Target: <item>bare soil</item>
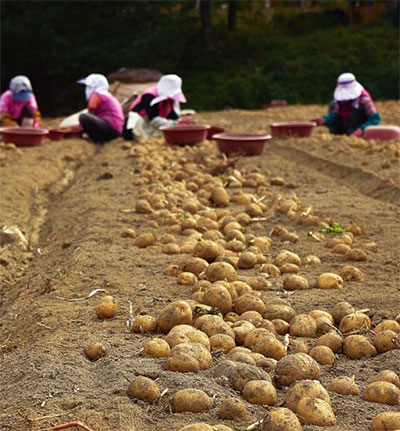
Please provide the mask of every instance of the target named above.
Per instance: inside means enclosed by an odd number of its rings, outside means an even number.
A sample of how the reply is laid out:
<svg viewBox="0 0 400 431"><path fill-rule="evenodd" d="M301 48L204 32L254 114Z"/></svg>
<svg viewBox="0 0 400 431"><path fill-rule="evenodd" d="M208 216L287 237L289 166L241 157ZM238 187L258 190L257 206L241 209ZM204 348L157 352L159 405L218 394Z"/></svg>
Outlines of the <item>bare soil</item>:
<svg viewBox="0 0 400 431"><path fill-rule="evenodd" d="M173 175L188 166L193 170L190 175L205 171L222 160L213 141L206 141L193 147L170 147L162 137L127 145L120 139L99 148L84 140L47 141L39 147L20 148L0 143L1 190L0 226L17 225L29 241L29 249L25 250L2 234L0 252L0 382L1 387L0 422L2 431L42 430L77 419L96 431L177 431L187 423L225 424L238 431L263 418L271 408L247 403L247 418L235 421L218 418L218 409L224 397L235 396L246 402L240 393L234 391L225 377L214 378L213 368L224 356L215 355L211 369L195 374L166 371L164 359L147 359L141 349L153 334L135 334L128 329L129 301L133 304L133 313L157 315L171 301L191 298L192 286L178 285L176 277L165 275L166 265L182 263L187 255L169 255L161 253L162 243L141 250L134 245L134 239L121 237L121 232L128 227L140 232L153 232L156 238L168 231L169 226L156 223L152 215L133 212L140 190L154 186L153 193L160 192L155 184L163 175L172 189L183 180ZM302 257L312 254L319 256L322 264L301 267L300 273L314 286L318 275L324 272L339 272L343 264L354 264L365 274L365 282L346 282L342 290L310 289L289 294L282 289L283 276L271 279L272 289L263 293L268 297L279 295L288 298L298 313L306 313L314 309L330 310L337 302L348 301L357 309L368 308L374 326L385 318L393 319L400 313L399 248L400 144L329 135L322 126L309 138L273 139L261 156L243 157L234 166L243 173L258 172L269 178L282 177L282 186L266 184L244 190L258 198L265 195L266 219L248 225L245 232L268 236L275 225L282 224L301 238L297 243L283 242L276 236L266 257L270 262L281 249L289 249ZM400 407L368 402L362 399L363 389L370 379L385 368L400 373L400 350L394 350L369 358L351 360L339 353L333 366L321 366L321 381L325 387L336 376L354 376L361 389L360 396L346 396L330 393L338 424L325 429L332 431L368 431L375 415L384 411L400 411ZM377 252L367 251L368 261L351 263L308 236L310 230L317 232L319 228L291 222L287 216L274 210L277 201L288 196L299 198L303 211L309 211L323 220L336 222L345 227L360 224L365 233L356 238L356 246L362 248L371 241L378 245ZM233 132L266 133L270 122L290 119L305 120L319 116L326 108L321 106L290 106L260 111L233 111L198 113L195 122L221 125ZM170 399L177 390L186 387L200 388L214 398L214 408L204 413L170 413ZM126 392L129 382L139 374L155 379L166 393L152 405L127 397ZM94 308L102 295L113 295L119 301L119 311L113 319L98 320ZM377 103L385 124L400 125L399 102ZM97 340L107 347L107 354L96 362L90 362L83 353L84 346ZM103 290L89 299L75 302L66 300L86 297L94 288ZM279 388L277 405L283 405L287 389ZM257 275L257 268L238 271L239 276ZM244 210L234 203L228 207L233 215ZM315 426L304 425L304 431L318 430ZM175 234L181 245L185 236Z"/></svg>

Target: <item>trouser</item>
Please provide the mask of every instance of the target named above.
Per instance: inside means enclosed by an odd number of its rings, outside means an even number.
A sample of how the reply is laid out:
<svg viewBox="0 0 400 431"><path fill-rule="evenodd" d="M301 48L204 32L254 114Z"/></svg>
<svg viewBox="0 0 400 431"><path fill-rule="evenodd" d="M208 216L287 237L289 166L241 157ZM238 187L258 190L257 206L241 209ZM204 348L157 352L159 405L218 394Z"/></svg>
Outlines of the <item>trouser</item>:
<svg viewBox="0 0 400 431"><path fill-rule="evenodd" d="M79 121L84 131L95 143L99 144L103 144L108 141L115 139L120 136L119 132L112 128L109 123L105 120L93 114L89 113L84 113L79 116Z"/></svg>
<svg viewBox="0 0 400 431"><path fill-rule="evenodd" d="M16 121L17 121L19 125L26 125L22 123L24 123L24 119L28 119L31 120L32 124L29 125L33 125L33 120L35 112L35 111L32 106L31 106L27 104L22 108L21 113L19 117Z"/></svg>

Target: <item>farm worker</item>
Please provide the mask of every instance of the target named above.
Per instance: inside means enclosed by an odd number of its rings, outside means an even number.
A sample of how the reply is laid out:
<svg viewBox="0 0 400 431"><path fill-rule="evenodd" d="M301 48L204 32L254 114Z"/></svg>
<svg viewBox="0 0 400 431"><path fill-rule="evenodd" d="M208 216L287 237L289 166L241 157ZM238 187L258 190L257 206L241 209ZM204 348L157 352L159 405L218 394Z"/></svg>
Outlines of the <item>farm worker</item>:
<svg viewBox="0 0 400 431"><path fill-rule="evenodd" d="M368 91L357 81L355 76L351 73L343 73L338 78L336 87L334 91L334 100L330 103L328 114L319 119L313 120L319 125L323 125L327 126L331 134L344 134L362 137L364 131L367 127L379 124L381 119L380 115L376 110L374 103Z"/></svg>
<svg viewBox="0 0 400 431"><path fill-rule="evenodd" d="M85 133L97 144L102 145L106 142L114 139L120 136L122 132L124 121L124 117L121 105L117 99L108 91L109 85L107 78L103 75L99 74L91 74L84 78L76 82L86 85L85 93L88 104L88 113L82 113L79 117L79 121Z"/></svg>
<svg viewBox="0 0 400 431"><path fill-rule="evenodd" d="M132 139L137 136L146 138L150 136L159 134L159 128L163 126L176 124L180 117L180 103L185 103L186 99L182 91L182 79L178 76L174 74L169 74L161 77L156 86L145 90L143 94L137 97L131 104L128 115L126 119L123 134L125 139Z"/></svg>
<svg viewBox="0 0 400 431"><path fill-rule="evenodd" d="M19 75L11 79L8 90L1 95L0 102L0 106L1 124L4 126L26 126L41 127L41 115L39 111L36 99L33 93L31 83L27 76Z"/></svg>

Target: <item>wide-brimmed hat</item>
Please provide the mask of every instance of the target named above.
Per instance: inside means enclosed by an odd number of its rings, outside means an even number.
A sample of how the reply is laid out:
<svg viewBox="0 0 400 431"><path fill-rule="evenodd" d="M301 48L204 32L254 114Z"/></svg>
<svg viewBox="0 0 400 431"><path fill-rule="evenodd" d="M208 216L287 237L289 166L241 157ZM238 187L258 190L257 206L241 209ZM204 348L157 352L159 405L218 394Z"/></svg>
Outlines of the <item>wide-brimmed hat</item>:
<svg viewBox="0 0 400 431"><path fill-rule="evenodd" d="M93 88L97 90L108 90L109 86L108 80L107 79L104 75L95 73L89 75L85 78L78 80L77 83L83 84L89 87Z"/></svg>
<svg viewBox="0 0 400 431"><path fill-rule="evenodd" d="M339 76L337 81L337 85L334 92L334 99L337 101L345 101L357 99L361 94L364 88L356 79L355 75L351 73L344 73Z"/></svg>
<svg viewBox="0 0 400 431"><path fill-rule="evenodd" d="M182 79L178 75L172 74L162 76L157 84L158 97L154 98L150 104L153 105L167 99L171 99L176 102L185 103L186 99L182 91Z"/></svg>

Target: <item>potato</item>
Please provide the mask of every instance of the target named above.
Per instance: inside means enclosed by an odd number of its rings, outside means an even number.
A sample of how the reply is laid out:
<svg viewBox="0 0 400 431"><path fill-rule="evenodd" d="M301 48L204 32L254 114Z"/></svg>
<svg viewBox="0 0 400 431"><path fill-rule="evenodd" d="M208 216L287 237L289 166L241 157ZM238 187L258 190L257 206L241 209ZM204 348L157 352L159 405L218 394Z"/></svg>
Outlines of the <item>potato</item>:
<svg viewBox="0 0 400 431"><path fill-rule="evenodd" d="M281 319L274 319L270 322L272 322L274 326L277 333L277 334L282 335L289 333L290 329L290 324L287 322Z"/></svg>
<svg viewBox="0 0 400 431"><path fill-rule="evenodd" d="M105 347L101 344L97 342L89 345L85 347L84 352L89 359L93 361L94 361L98 359L104 355L106 351Z"/></svg>
<svg viewBox="0 0 400 431"><path fill-rule="evenodd" d="M291 337L289 339L289 346L288 350L291 354L298 353L304 353L308 354L310 349L309 348L305 341Z"/></svg>
<svg viewBox="0 0 400 431"><path fill-rule="evenodd" d="M166 341L160 338L154 338L149 341L146 344L144 348L144 352L143 352L146 357L155 358L169 357L170 353L170 347Z"/></svg>
<svg viewBox="0 0 400 431"><path fill-rule="evenodd" d="M250 354L252 357L256 362L256 366L262 368L269 373L273 373L276 366L277 360L276 360L272 358L267 358L263 355L259 353L251 352Z"/></svg>
<svg viewBox="0 0 400 431"><path fill-rule="evenodd" d="M232 299L230 294L228 290L224 286L220 285L214 285L205 291L203 300L205 304L219 309L223 315L232 310Z"/></svg>
<svg viewBox="0 0 400 431"><path fill-rule="evenodd" d="M191 323L193 317L192 310L190 306L187 302L183 301L175 301L164 308L161 313L158 319L158 327L161 332L166 333L173 327L177 325L183 324L187 324Z"/></svg>
<svg viewBox="0 0 400 431"><path fill-rule="evenodd" d="M304 277L293 274L288 276L284 279L283 284L284 289L291 291L296 290L301 290L310 289L310 286L308 280Z"/></svg>
<svg viewBox="0 0 400 431"><path fill-rule="evenodd" d="M330 289L334 288L341 289L343 288L343 279L338 275L334 273L322 273L318 278L317 287L319 288L326 289Z"/></svg>
<svg viewBox="0 0 400 431"><path fill-rule="evenodd" d="M195 423L188 425L184 426L184 427L179 429L179 431L233 431L230 427L223 425L209 425L205 423L201 422L202 423Z"/></svg>
<svg viewBox="0 0 400 431"><path fill-rule="evenodd" d="M291 263L284 263L280 268L280 270L281 274L292 273L294 274L299 272L300 270L299 266L296 265Z"/></svg>
<svg viewBox="0 0 400 431"><path fill-rule="evenodd" d="M210 348L210 344L208 336L204 332L200 331L189 325L182 324L174 326L169 332L165 339L171 348L172 348L181 343L200 343L209 350Z"/></svg>
<svg viewBox="0 0 400 431"><path fill-rule="evenodd" d="M375 402L384 404L395 405L400 405L400 389L391 383L383 381L377 381L371 383L366 386L363 397L365 401Z"/></svg>
<svg viewBox="0 0 400 431"><path fill-rule="evenodd" d="M152 212L152 208L148 201L144 200L145 199L141 199L136 202L135 209L136 212L139 213L143 214L150 213Z"/></svg>
<svg viewBox="0 0 400 431"><path fill-rule="evenodd" d="M224 319L226 322L234 323L240 320L241 320L239 315L237 313L233 312L228 312L230 313L225 314Z"/></svg>
<svg viewBox="0 0 400 431"><path fill-rule="evenodd" d="M375 417L372 422L371 427L371 431L396 431L400 430L400 412L382 412Z"/></svg>
<svg viewBox="0 0 400 431"><path fill-rule="evenodd" d="M245 207L244 211L251 217L258 217L262 215L263 214L263 210L259 204L253 203L251 203Z"/></svg>
<svg viewBox="0 0 400 431"><path fill-rule="evenodd" d="M96 307L96 312L97 316L99 319L103 319L112 318L117 312L118 308L118 304L116 299L112 296L104 296L99 302Z"/></svg>
<svg viewBox="0 0 400 431"><path fill-rule="evenodd" d="M269 405L267 406L275 405L277 401L277 396L275 388L270 382L262 380L255 380L247 383L244 388L242 392L243 396L249 403L263 405Z"/></svg>
<svg viewBox="0 0 400 431"><path fill-rule="evenodd" d="M370 343L366 337L359 335L352 335L344 338L343 349L344 353L351 359L359 359L366 356L375 356L377 352L374 346Z"/></svg>
<svg viewBox="0 0 400 431"><path fill-rule="evenodd" d="M167 243L169 244L165 244L162 248L162 253L169 255L178 254L181 252L180 246L178 244L172 243Z"/></svg>
<svg viewBox="0 0 400 431"><path fill-rule="evenodd" d="M260 271L263 273L268 274L272 277L276 277L280 276L281 273L279 269L276 265L270 264L264 264L263 266L262 264Z"/></svg>
<svg viewBox="0 0 400 431"><path fill-rule="evenodd" d="M332 253L345 255L346 253L350 251L351 247L349 245L342 243L338 243L340 244L337 244L331 249Z"/></svg>
<svg viewBox="0 0 400 431"><path fill-rule="evenodd" d="M321 262L320 258L314 255L308 255L302 259L302 265L306 266L308 265L321 264Z"/></svg>
<svg viewBox="0 0 400 431"><path fill-rule="evenodd" d="M276 408L269 412L268 416L263 420L262 427L262 431L302 431L302 427L296 415L290 410L286 408Z"/></svg>
<svg viewBox="0 0 400 431"><path fill-rule="evenodd" d="M140 315L135 317L132 323L132 331L135 332L141 333L148 332L155 332L157 329L157 319L154 317L150 315Z"/></svg>
<svg viewBox="0 0 400 431"><path fill-rule="evenodd" d="M336 332L332 331L332 332L325 334L318 338L315 344L315 346L326 346L330 348L334 353L337 353L341 351L343 344L343 338Z"/></svg>
<svg viewBox="0 0 400 431"><path fill-rule="evenodd" d="M151 233L142 233L137 237L135 241L135 245L140 248L146 248L146 247L154 245L156 241L155 236Z"/></svg>
<svg viewBox="0 0 400 431"><path fill-rule="evenodd" d="M258 247L262 253L270 250L271 244L272 242L270 238L269 237L259 236L260 237L255 237L251 242L252 245Z"/></svg>
<svg viewBox="0 0 400 431"><path fill-rule="evenodd" d="M201 258L209 262L213 262L217 257L221 255L221 249L219 245L213 241L205 240L197 242L193 249L193 256Z"/></svg>
<svg viewBox="0 0 400 431"><path fill-rule="evenodd" d="M310 425L325 426L331 426L336 424L336 418L333 411L331 407L328 403L323 400L318 398L304 397L299 402L297 406L297 412L300 417L304 420L306 424Z"/></svg>
<svg viewBox="0 0 400 431"><path fill-rule="evenodd" d="M374 332L377 333L388 330L390 330L396 333L400 333L400 324L395 320L384 320L381 322L375 327Z"/></svg>
<svg viewBox="0 0 400 431"><path fill-rule="evenodd" d="M282 358L288 354L285 347L279 340L275 338L271 335L271 336L264 338L258 342L252 347L255 352L263 355L268 358L272 358L278 361Z"/></svg>
<svg viewBox="0 0 400 431"><path fill-rule="evenodd" d="M167 266L164 272L166 275L173 276L178 276L182 271L179 265L171 264Z"/></svg>
<svg viewBox="0 0 400 431"><path fill-rule="evenodd" d="M262 322L263 318L261 314L256 311L252 310L251 311L247 311L241 314L240 319L241 320L245 320L250 322L254 325Z"/></svg>
<svg viewBox="0 0 400 431"><path fill-rule="evenodd" d="M373 343L378 352L381 353L400 348L400 335L391 330L386 330L377 333L374 338Z"/></svg>
<svg viewBox="0 0 400 431"><path fill-rule="evenodd" d="M225 354L227 353L235 347L235 340L229 336L224 334L217 334L210 337L210 347L211 351L218 350L222 350Z"/></svg>
<svg viewBox="0 0 400 431"><path fill-rule="evenodd" d="M247 410L245 404L237 398L233 397L228 398L224 399L220 407L218 415L223 419L230 419L228 420L244 418L247 414Z"/></svg>
<svg viewBox="0 0 400 431"><path fill-rule="evenodd" d="M225 235L229 233L230 231L235 230L242 230L242 227L233 217L231 221L227 223L222 225L223 227L223 231Z"/></svg>
<svg viewBox="0 0 400 431"><path fill-rule="evenodd" d="M190 272L196 275L197 276L203 272L208 266L209 265L207 261L201 258L198 258L190 256L185 261L183 265L183 271L186 272Z"/></svg>
<svg viewBox="0 0 400 431"><path fill-rule="evenodd" d="M277 256L275 259L274 264L279 267L280 267L286 263L290 263L294 264L298 266L301 266L301 260L299 256L298 255L287 250L282 250Z"/></svg>
<svg viewBox="0 0 400 431"><path fill-rule="evenodd" d="M146 377L142 376L138 376L129 384L128 388L127 393L129 397L137 398L151 403L155 401L159 397L160 393L160 388L157 383L150 379Z"/></svg>
<svg viewBox="0 0 400 431"><path fill-rule="evenodd" d="M385 381L393 384L399 388L400 388L400 381L399 377L394 371L388 370L384 370L381 372L372 379L373 383L375 381Z"/></svg>
<svg viewBox="0 0 400 431"><path fill-rule="evenodd" d="M231 286L236 290L237 294L237 296L240 296L246 293L250 293L252 292L252 288L246 283L242 281L235 281L231 283Z"/></svg>
<svg viewBox="0 0 400 431"><path fill-rule="evenodd" d="M331 314L325 311L321 310L312 310L312 311L308 313L308 314L316 320L321 317L324 317L328 319L333 326L334 322L333 318Z"/></svg>
<svg viewBox="0 0 400 431"><path fill-rule="evenodd" d="M263 314L262 312L263 317L268 320L280 319L285 321L289 323L291 320L296 314L295 310L290 306L282 304L268 304L265 310Z"/></svg>
<svg viewBox="0 0 400 431"><path fill-rule="evenodd" d="M351 249L344 255L347 260L354 261L366 261L367 259L367 255L365 251L361 249Z"/></svg>
<svg viewBox="0 0 400 431"><path fill-rule="evenodd" d="M308 337L310 338L315 336L317 327L315 320L310 316L306 314L297 314L290 322L290 333L292 336L303 337Z"/></svg>
<svg viewBox="0 0 400 431"><path fill-rule="evenodd" d="M209 265L205 270L205 274L207 278L210 282L215 282L221 280L225 280L229 282L236 281L237 277L236 271L234 267L228 263L224 262L214 262Z"/></svg>
<svg viewBox="0 0 400 431"><path fill-rule="evenodd" d="M309 355L319 363L319 364L324 365L333 365L335 360L335 356L333 352L329 347L325 346L316 346L310 350Z"/></svg>
<svg viewBox="0 0 400 431"><path fill-rule="evenodd" d="M332 329L332 324L329 318L325 317L320 317L315 320L317 327L316 333L318 337L326 333L329 333Z"/></svg>
<svg viewBox="0 0 400 431"><path fill-rule="evenodd" d="M246 338L245 336L244 343L245 347L250 348L254 346L259 342L264 339L268 339L275 338L274 334L268 330L264 328L255 328L247 333Z"/></svg>
<svg viewBox="0 0 400 431"><path fill-rule="evenodd" d="M351 265L346 265L342 267L340 271L340 276L344 279L342 280L351 281L355 281L359 282L364 281L364 277L362 271L357 268Z"/></svg>
<svg viewBox="0 0 400 431"><path fill-rule="evenodd" d="M266 307L264 303L261 299L249 294L244 294L235 301L234 306L234 311L238 313L239 315L247 311L251 311L253 310L259 312L261 315L265 311Z"/></svg>
<svg viewBox="0 0 400 431"><path fill-rule="evenodd" d="M339 325L339 330L344 334L355 331L363 329L370 329L371 325L370 318L366 314L359 312L354 312L356 313L349 314L343 317Z"/></svg>
<svg viewBox="0 0 400 431"><path fill-rule="evenodd" d="M240 254L238 264L239 268L244 269L249 269L254 267L257 263L257 258L255 254L247 251L244 252Z"/></svg>
<svg viewBox="0 0 400 431"><path fill-rule="evenodd" d="M242 345L244 344L246 336L253 330L255 329L255 327L251 322L239 320L232 325L232 328L235 334L235 340L237 344Z"/></svg>
<svg viewBox="0 0 400 431"><path fill-rule="evenodd" d="M212 358L210 353L201 343L181 343L172 348L166 363L166 369L170 371L189 372L197 372L208 368L212 362Z"/></svg>
<svg viewBox="0 0 400 431"><path fill-rule="evenodd" d="M245 243L246 241L245 235L241 231L241 229L232 229L234 230L229 230L225 236L225 239L228 241L236 240L240 242Z"/></svg>
<svg viewBox="0 0 400 431"><path fill-rule="evenodd" d="M244 363L236 362L228 360L221 361L212 369L214 377L218 377L225 376L230 382L233 388L237 391L242 391L245 386L249 381L256 380L262 380L271 382L271 379L268 373L262 369L255 366L249 365Z"/></svg>
<svg viewBox="0 0 400 431"><path fill-rule="evenodd" d="M136 236L136 231L132 228L124 228L121 233L121 237L126 238L135 238Z"/></svg>
<svg viewBox="0 0 400 431"><path fill-rule="evenodd" d="M344 301L345 302L340 302L335 305L332 309L330 314L331 314L336 324L339 324L342 319L347 315L352 314L355 312L354 308L349 303Z"/></svg>
<svg viewBox="0 0 400 431"><path fill-rule="evenodd" d="M360 392L359 386L354 382L354 379L347 377L335 377L331 382L328 387L328 390L342 395L358 395Z"/></svg>
<svg viewBox="0 0 400 431"><path fill-rule="evenodd" d="M330 397L326 389L322 385L319 381L307 380L303 380L290 387L286 395L285 405L295 413L297 413L298 404L302 398L307 397L313 398L317 398L321 399L330 405L331 403Z"/></svg>
<svg viewBox="0 0 400 431"><path fill-rule="evenodd" d="M198 413L207 410L211 409L213 405L213 398L209 397L204 391L197 389L191 388L180 390L174 394L171 401L172 411L175 412L187 412Z"/></svg>
<svg viewBox="0 0 400 431"><path fill-rule="evenodd" d="M238 352L230 352L228 355L228 359L232 361L239 362L246 364L255 366L256 362L252 355L248 353Z"/></svg>
<svg viewBox="0 0 400 431"><path fill-rule="evenodd" d="M303 353L296 353L282 358L278 362L275 370L277 383L282 386L289 386L297 380L312 379L318 379L320 375L320 368L317 362L307 354Z"/></svg>

